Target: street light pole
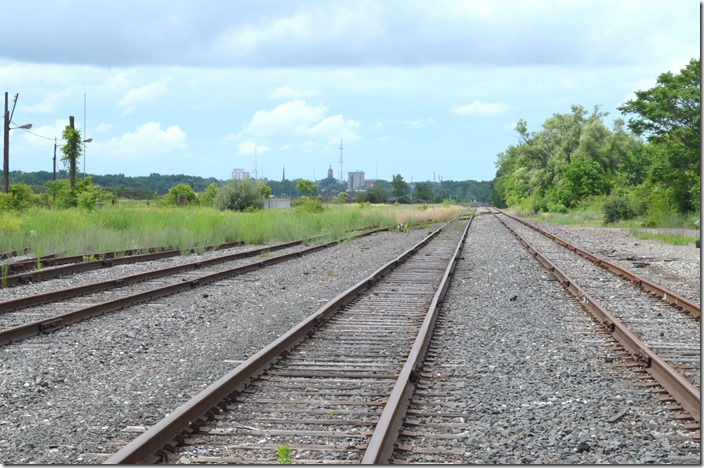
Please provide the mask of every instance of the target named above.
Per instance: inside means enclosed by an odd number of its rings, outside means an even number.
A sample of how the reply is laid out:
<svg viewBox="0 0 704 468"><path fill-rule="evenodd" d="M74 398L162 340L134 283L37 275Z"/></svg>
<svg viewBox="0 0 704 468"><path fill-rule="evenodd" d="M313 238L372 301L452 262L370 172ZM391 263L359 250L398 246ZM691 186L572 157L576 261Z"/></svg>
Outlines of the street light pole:
<svg viewBox="0 0 704 468"><path fill-rule="evenodd" d="M5 92L4 101L4 112L3 135L4 139L3 152L3 193L9 193L9 139L10 123L12 119L8 107L8 92ZM32 127L32 124L27 124L12 128L17 128L28 129ZM12 114L14 114L14 105L16 105L18 94L15 97Z"/></svg>
<svg viewBox="0 0 704 468"><path fill-rule="evenodd" d="M4 139L3 164L3 193L8 193L9 187L9 122L8 99L8 92L5 92L4 99L4 123L3 127Z"/></svg>

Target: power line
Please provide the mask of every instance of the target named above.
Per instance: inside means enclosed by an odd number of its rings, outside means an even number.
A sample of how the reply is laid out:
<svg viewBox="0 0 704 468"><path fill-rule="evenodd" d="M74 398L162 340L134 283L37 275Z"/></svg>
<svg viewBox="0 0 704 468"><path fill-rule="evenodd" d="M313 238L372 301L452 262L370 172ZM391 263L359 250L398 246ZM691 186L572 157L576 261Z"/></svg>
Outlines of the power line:
<svg viewBox="0 0 704 468"><path fill-rule="evenodd" d="M55 137L47 137L34 133L31 131L30 130L19 127L18 127L30 134L37 137L52 141L56 139ZM16 122L15 125L17 125Z"/></svg>

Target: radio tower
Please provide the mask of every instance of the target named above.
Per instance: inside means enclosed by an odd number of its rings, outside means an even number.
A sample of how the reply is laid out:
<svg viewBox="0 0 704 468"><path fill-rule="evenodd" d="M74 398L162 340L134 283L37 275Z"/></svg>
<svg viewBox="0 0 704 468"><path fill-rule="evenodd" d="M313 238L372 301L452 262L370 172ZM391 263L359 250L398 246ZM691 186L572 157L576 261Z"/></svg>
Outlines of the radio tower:
<svg viewBox="0 0 704 468"><path fill-rule="evenodd" d="M344 181L343 176L343 151L342 138L340 141L340 148L339 146L340 152L340 172L339 177L340 181Z"/></svg>
<svg viewBox="0 0 704 468"><path fill-rule="evenodd" d="M256 182L257 178L257 148L255 144L254 159L254 166L253 171L254 179Z"/></svg>

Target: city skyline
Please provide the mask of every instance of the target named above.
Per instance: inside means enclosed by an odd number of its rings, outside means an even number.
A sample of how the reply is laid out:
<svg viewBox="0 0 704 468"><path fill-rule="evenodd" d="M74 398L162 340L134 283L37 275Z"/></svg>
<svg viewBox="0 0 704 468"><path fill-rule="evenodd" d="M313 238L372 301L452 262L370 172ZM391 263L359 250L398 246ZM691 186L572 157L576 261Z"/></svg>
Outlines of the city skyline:
<svg viewBox="0 0 704 468"><path fill-rule="evenodd" d="M340 146L344 146L344 170L360 169L379 179L390 180L395 173L410 181L440 179L489 181L495 177L497 155L520 141L514 127L520 119L527 121L529 131L539 131L543 122L555 113L569 113L572 104L609 113L607 124L621 117L618 107L634 96L634 91L652 88L661 73L678 70L700 53L700 1L624 0L611 1L511 0L366 1L237 1L125 0L118 2L24 0L6 5L5 41L0 41L0 81L11 97L18 95L12 126L33 123L32 129L10 131L10 170L34 171L51 169L53 146L72 115L84 138L92 138L80 163L80 172L129 175L182 174L226 179L236 166L276 181L286 166L291 178L319 179L330 164L339 178Z"/></svg>

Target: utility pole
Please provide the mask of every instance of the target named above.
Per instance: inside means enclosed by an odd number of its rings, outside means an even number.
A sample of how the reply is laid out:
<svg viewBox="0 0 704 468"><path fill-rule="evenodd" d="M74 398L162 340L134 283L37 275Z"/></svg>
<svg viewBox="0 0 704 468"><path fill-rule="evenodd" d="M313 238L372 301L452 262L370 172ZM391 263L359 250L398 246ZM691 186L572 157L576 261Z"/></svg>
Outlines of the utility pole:
<svg viewBox="0 0 704 468"><path fill-rule="evenodd" d="M8 99L8 92L5 92L4 99L4 124L3 128L4 132L3 170L3 193L8 193L9 187L9 122Z"/></svg>
<svg viewBox="0 0 704 468"><path fill-rule="evenodd" d="M254 161L254 179L256 182L257 178L257 148L255 144Z"/></svg>
<svg viewBox="0 0 704 468"><path fill-rule="evenodd" d="M340 173L339 175L341 183L343 180L344 182L343 175L343 151L342 138L340 141L340 148L339 146L340 152Z"/></svg>
<svg viewBox="0 0 704 468"><path fill-rule="evenodd" d="M55 182L56 178L56 156L57 144L57 140L55 136L54 150L53 157L53 179Z"/></svg>
<svg viewBox="0 0 704 468"><path fill-rule="evenodd" d="M72 138L70 142L70 158L69 156L70 164L70 189L73 190L75 185L76 169L76 144L74 139ZM72 130L75 128L74 123L74 116L69 116L69 125Z"/></svg>

